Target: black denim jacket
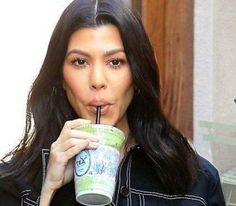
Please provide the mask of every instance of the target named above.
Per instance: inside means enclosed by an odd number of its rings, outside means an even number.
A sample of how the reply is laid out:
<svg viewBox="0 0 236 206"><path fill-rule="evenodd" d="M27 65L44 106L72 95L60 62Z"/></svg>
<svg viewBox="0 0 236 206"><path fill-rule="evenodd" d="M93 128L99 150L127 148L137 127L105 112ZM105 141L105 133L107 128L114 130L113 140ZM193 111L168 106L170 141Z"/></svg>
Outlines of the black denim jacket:
<svg viewBox="0 0 236 206"><path fill-rule="evenodd" d="M114 199L114 205L129 206L156 206L154 205L169 206L171 205L176 206L225 206L225 203L221 187L218 171L206 160L200 156L200 163L202 167L203 171L198 177L191 191L187 195L173 194L169 195L169 194L162 193L154 173L152 163L143 152L139 146L136 146L128 154L125 161L123 162L122 169L119 171L116 191Z"/></svg>
<svg viewBox="0 0 236 206"><path fill-rule="evenodd" d="M203 158L199 158L204 172L199 176L192 189L187 195L173 194L172 195L161 192L153 170L153 165L142 150L140 146L135 146L129 151L124 159L121 163L117 175L117 179L116 190L114 194L113 201L109 206L191 206L225 206L225 203L217 170L206 160ZM41 185L45 175L46 164L49 154L49 150L42 150L42 167L40 172L39 170L39 175L31 183L24 181L14 184L10 184L3 180L0 180L0 206L39 206L39 198ZM54 206L81 206L75 200L74 186L73 181L58 190L53 199L51 205Z"/></svg>

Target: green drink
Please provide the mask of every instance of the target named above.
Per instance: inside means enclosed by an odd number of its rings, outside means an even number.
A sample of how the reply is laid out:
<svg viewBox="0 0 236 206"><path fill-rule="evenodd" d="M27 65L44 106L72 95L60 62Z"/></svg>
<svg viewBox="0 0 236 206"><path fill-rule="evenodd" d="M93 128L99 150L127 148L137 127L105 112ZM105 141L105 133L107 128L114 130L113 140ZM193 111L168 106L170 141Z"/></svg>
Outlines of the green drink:
<svg viewBox="0 0 236 206"><path fill-rule="evenodd" d="M98 137L100 145L96 150L84 150L76 156L75 163L75 168L74 172L76 199L79 203L92 206L105 205L111 203L115 187L115 177L116 175L120 157L120 150L124 142L125 138L124 133L120 130L112 126L99 124L85 124L80 126L76 129L92 134Z"/></svg>

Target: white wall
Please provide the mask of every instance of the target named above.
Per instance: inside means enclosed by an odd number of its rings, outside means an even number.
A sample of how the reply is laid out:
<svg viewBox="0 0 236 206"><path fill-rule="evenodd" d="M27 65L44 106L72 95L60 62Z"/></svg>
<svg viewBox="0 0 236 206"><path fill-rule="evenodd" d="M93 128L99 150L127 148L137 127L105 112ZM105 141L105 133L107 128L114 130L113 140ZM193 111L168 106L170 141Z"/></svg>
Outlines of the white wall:
<svg viewBox="0 0 236 206"><path fill-rule="evenodd" d="M1 60L0 69L0 92L1 96L0 107L0 158L15 145L22 136L25 119L26 100L28 92L32 82L40 68L45 55L50 36L59 17L65 6L69 4L72 0L42 0L38 1L34 0L26 0L22 1L14 0L9 1L0 1L0 24L1 28L0 37L0 56Z"/></svg>
<svg viewBox="0 0 236 206"><path fill-rule="evenodd" d="M236 122L236 104L233 102L236 97L236 0L229 0L225 1L223 0L219 0L215 1L214 8L214 58L213 56L214 64L214 83L213 96L214 119L218 121L225 122Z"/></svg>
<svg viewBox="0 0 236 206"><path fill-rule="evenodd" d="M213 6L214 0L205 0L204 3L200 0L195 0L194 11L194 142L197 149L199 153L208 159L211 159L211 153L210 148L208 143L203 140L201 131L198 126L198 120L212 120L213 116L213 59L213 36L214 38L213 29Z"/></svg>
<svg viewBox="0 0 236 206"><path fill-rule="evenodd" d="M212 161L212 152L208 143L202 139L202 135L204 132L198 125L199 120L210 120L227 123L236 123L236 104L233 102L236 97L236 0L203 0L195 0L194 29L195 42L194 43L195 50L194 51L195 56L194 65L194 128L195 130L194 135L195 145L200 154ZM222 162L230 158L234 155L233 153L214 151L219 153L217 158L222 160Z"/></svg>

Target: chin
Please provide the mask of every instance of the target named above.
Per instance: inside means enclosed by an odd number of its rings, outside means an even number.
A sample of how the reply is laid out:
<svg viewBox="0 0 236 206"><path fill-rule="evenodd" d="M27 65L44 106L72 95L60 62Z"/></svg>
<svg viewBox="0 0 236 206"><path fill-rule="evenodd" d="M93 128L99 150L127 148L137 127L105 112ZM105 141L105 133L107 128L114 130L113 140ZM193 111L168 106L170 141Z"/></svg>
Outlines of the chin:
<svg viewBox="0 0 236 206"><path fill-rule="evenodd" d="M106 118L108 119L102 117L101 115L101 119L100 124L102 124L114 126L117 124L117 121L110 119Z"/></svg>
<svg viewBox="0 0 236 206"><path fill-rule="evenodd" d="M108 125L113 126L115 126L115 124L109 121L101 121L100 124Z"/></svg>

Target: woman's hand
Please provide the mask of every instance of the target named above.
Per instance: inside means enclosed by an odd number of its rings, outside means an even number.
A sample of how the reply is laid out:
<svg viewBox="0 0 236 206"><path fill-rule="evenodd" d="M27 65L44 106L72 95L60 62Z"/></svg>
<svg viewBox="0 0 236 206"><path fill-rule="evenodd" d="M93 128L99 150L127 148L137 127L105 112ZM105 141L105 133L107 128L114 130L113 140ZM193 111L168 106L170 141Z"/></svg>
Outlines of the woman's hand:
<svg viewBox="0 0 236 206"><path fill-rule="evenodd" d="M97 148L98 144L98 139L91 134L74 129L80 125L86 123L92 123L88 120L80 119L75 119L77 120L67 121L65 124L58 138L51 146L49 160L47 168L46 177L42 188L40 201L40 205L43 206L49 205L54 193L61 187L66 184L70 182L73 178L74 162L74 156L81 152L85 148L89 149L93 149Z"/></svg>

